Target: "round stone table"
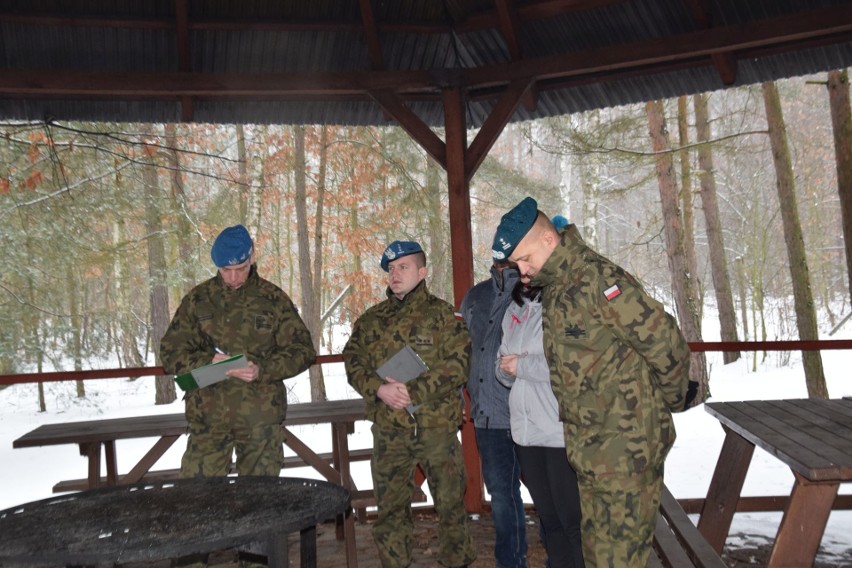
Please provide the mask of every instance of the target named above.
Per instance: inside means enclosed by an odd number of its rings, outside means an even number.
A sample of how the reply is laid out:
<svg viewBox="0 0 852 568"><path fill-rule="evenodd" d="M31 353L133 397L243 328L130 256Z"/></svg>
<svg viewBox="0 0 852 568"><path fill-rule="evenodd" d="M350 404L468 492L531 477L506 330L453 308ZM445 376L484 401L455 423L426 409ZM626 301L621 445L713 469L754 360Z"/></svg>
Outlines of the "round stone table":
<svg viewBox="0 0 852 568"><path fill-rule="evenodd" d="M0 512L0 564L83 565L157 560L232 548L247 550L268 556L269 566L288 566L287 534L301 532L301 567L316 567L316 524L347 511L350 496L347 490L335 484L310 479L277 477L222 477L129 485L95 489L24 504Z"/></svg>

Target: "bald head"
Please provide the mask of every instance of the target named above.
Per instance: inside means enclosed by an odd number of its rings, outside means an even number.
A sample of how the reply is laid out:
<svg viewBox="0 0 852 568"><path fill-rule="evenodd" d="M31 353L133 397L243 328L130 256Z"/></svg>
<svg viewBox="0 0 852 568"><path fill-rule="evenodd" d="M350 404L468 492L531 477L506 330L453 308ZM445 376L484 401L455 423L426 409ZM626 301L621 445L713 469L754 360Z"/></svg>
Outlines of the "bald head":
<svg viewBox="0 0 852 568"><path fill-rule="evenodd" d="M523 281L528 281L538 273L554 251L560 240L555 228L546 215L539 211L532 226L510 255L509 260L517 265Z"/></svg>

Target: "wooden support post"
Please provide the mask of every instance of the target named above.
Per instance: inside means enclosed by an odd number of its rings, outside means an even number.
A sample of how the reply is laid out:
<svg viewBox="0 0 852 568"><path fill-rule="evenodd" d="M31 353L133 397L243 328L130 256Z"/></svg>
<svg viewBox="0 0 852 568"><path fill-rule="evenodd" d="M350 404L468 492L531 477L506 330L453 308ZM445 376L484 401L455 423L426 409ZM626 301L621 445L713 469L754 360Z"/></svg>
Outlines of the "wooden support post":
<svg viewBox="0 0 852 568"><path fill-rule="evenodd" d="M466 119L462 92L457 87L443 91L446 140L446 165L449 193L449 214L452 250L452 262L455 306L458 310L466 293L473 285L472 232L471 228L469 183L465 171L466 145ZM467 475L467 490L465 496L465 505L468 512L481 512L484 495L478 450L476 444L474 428L471 423L465 423L462 432L462 443ZM469 399L465 397L466 417L470 410Z"/></svg>

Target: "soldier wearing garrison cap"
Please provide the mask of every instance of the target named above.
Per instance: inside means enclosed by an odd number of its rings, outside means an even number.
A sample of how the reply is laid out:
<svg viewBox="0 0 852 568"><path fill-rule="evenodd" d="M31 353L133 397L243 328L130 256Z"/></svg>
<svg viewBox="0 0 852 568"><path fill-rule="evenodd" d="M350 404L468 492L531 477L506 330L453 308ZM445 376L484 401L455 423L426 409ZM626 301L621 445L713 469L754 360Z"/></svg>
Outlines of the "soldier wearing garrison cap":
<svg viewBox="0 0 852 568"><path fill-rule="evenodd" d="M160 354L163 366L168 373L183 374L201 366L226 359L231 355L244 354L249 362L245 367L228 371L229 379L186 393L185 410L189 428L189 440L181 464L181 477L227 476L232 454L236 448L236 468L240 475L279 475L283 460L283 432L280 425L285 416L287 400L283 379L295 376L307 369L314 361L316 354L310 334L289 297L277 286L259 277L254 260L253 241L244 226L236 225L225 229L218 235L211 249L211 257L218 271L216 276L198 285L184 297L160 343Z"/></svg>
<svg viewBox="0 0 852 568"><path fill-rule="evenodd" d="M578 477L582 514L583 555L587 567L631 566L644 568L650 552L663 482L663 462L676 437L671 412L686 409L689 380L689 349L673 317L642 289L638 281L617 265L588 248L572 224L558 231L529 196L504 215L494 237L493 249L518 265L522 280L542 288L543 330L544 351L549 365L552 388L558 402L560 418L564 424L566 453Z"/></svg>
<svg viewBox="0 0 852 568"><path fill-rule="evenodd" d="M349 383L365 399L367 418L371 421L374 444L371 467L379 514L372 531L383 568L402 568L410 566L413 525L411 510L411 490L416 466L420 463L426 475L439 519L439 539L438 562L447 567L465 566L476 559L463 500L466 483L466 474L458 434L462 416L460 388L465 382L470 354L470 340L463 323L456 319L451 305L428 292L425 281L427 273L425 253L417 242L395 240L383 252L379 264L387 274L387 299L370 308L357 319L343 353ZM407 345L413 348L428 369L407 382L398 381L396 377L378 375L377 368Z"/></svg>

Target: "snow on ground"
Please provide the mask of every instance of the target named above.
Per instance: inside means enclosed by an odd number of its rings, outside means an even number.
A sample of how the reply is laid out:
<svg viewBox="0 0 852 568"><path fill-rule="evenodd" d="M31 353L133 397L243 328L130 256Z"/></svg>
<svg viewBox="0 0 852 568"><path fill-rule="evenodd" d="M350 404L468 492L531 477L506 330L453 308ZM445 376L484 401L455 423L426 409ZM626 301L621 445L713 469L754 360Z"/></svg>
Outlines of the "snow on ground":
<svg viewBox="0 0 852 568"><path fill-rule="evenodd" d="M45 383L47 412L38 412L36 384L14 385L0 391L0 461L4 464L0 478L0 509L51 496L51 487L60 480L85 477L86 462L75 446L12 449L12 441L41 424L140 415L183 412L180 400L168 405L154 406L153 379L147 377L134 380L115 379L86 381L87 399L76 399L74 383ZM708 355L712 401L794 398L807 397L799 353L790 354L787 366L779 366L787 354L771 353L752 370L753 354L749 353L733 364L722 366L721 355L712 353ZM677 498L703 497L706 493L723 440L722 427L701 407L676 415L678 437L666 463L666 482ZM788 495L793 483L793 476L783 463L757 448L743 490L744 495ZM852 383L847 370L852 367L852 351L823 351L823 359L830 397L852 396ZM736 514L731 532L759 542L772 541L780 519L780 513ZM823 551L830 555L850 554L852 546L852 511L832 512L823 539ZM325 366L328 397L332 399L352 398L358 396L346 383L342 363ZM127 472L154 442L150 440L118 441L117 452L120 472ZM296 435L319 452L331 451L330 426L305 426L295 428ZM291 403L310 401L307 374L288 381ZM154 468L178 468L186 438L178 441ZM369 423L360 422L350 440L350 448L371 447ZM368 462L355 462L353 466L353 477L359 487L371 487ZM286 469L286 475L320 478L311 468ZM848 493L852 489L841 486L841 493Z"/></svg>

